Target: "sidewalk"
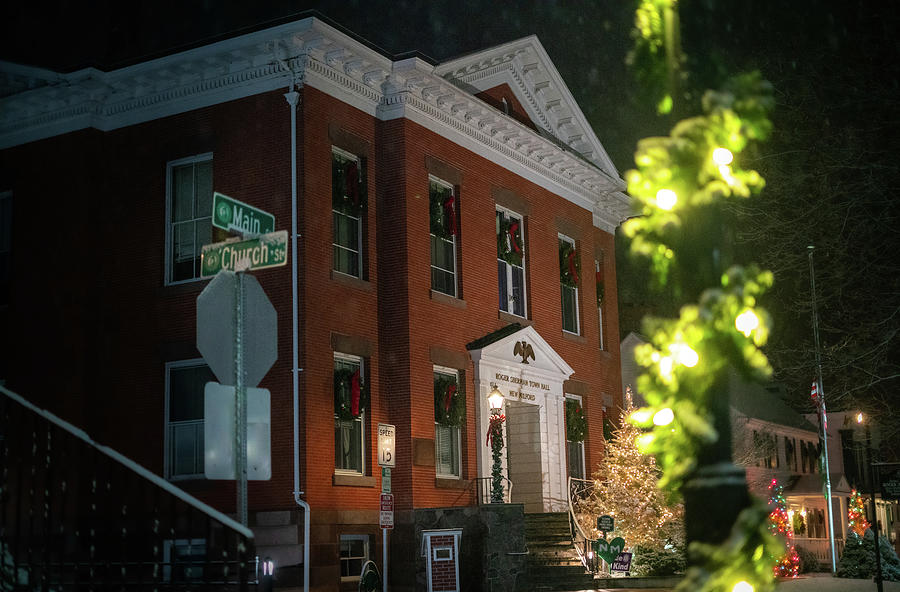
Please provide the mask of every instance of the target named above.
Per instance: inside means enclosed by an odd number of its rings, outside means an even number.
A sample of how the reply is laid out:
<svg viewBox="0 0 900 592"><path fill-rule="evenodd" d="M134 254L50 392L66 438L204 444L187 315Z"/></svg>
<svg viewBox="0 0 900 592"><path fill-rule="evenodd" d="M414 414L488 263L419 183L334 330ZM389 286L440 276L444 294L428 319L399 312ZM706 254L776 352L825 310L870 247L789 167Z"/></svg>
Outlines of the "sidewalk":
<svg viewBox="0 0 900 592"><path fill-rule="evenodd" d="M847 579L834 577L829 573L815 573L813 574L805 574L795 579L782 581L776 587L777 592L875 592L877 588L875 582L871 579ZM900 582L884 581L883 586L884 592L900 592Z"/></svg>

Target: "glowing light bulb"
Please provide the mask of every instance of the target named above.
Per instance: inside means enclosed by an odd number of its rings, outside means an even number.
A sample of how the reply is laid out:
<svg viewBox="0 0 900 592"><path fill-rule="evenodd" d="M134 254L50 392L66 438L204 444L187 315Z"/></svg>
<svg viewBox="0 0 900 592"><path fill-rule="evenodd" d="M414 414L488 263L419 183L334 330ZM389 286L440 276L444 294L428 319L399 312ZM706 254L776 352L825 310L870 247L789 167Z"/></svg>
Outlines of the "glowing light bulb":
<svg viewBox="0 0 900 592"><path fill-rule="evenodd" d="M653 417L653 421L654 425L660 426L664 426L670 424L674 419L674 414L671 408L664 408L656 413Z"/></svg>
<svg viewBox="0 0 900 592"><path fill-rule="evenodd" d="M735 322L735 326L737 330L745 335L745 337L749 337L750 333L759 327L759 319L753 311L748 309L736 317Z"/></svg>
<svg viewBox="0 0 900 592"><path fill-rule="evenodd" d="M660 189L656 194L656 200L657 206L664 210L670 211L675 205L677 201L677 194L673 191L669 189Z"/></svg>
<svg viewBox="0 0 900 592"><path fill-rule="evenodd" d="M863 421L863 415L860 411L857 416L857 421L858 423L862 423Z"/></svg>
<svg viewBox="0 0 900 592"><path fill-rule="evenodd" d="M642 409L634 411L631 415L631 419L635 422L640 424L644 424L650 419L650 415L649 411Z"/></svg>
<svg viewBox="0 0 900 592"><path fill-rule="evenodd" d="M648 448L651 445L655 438L654 434L649 433L641 435L637 438L636 442L638 449L642 452Z"/></svg>
<svg viewBox="0 0 900 592"><path fill-rule="evenodd" d="M731 592L754 592L754 587L745 581L741 581L734 585Z"/></svg>
<svg viewBox="0 0 900 592"><path fill-rule="evenodd" d="M667 379L671 377L674 363L673 357L667 356L661 359L659 363L660 372L663 377Z"/></svg>
<svg viewBox="0 0 900 592"><path fill-rule="evenodd" d="M719 166L728 165L733 161L733 155L731 151L726 148L719 147L714 150L712 154L712 159L715 164Z"/></svg>
<svg viewBox="0 0 900 592"><path fill-rule="evenodd" d="M689 368L696 366L699 361L699 356L696 351L686 344L682 343L676 343L669 346L669 349L672 353L676 361Z"/></svg>

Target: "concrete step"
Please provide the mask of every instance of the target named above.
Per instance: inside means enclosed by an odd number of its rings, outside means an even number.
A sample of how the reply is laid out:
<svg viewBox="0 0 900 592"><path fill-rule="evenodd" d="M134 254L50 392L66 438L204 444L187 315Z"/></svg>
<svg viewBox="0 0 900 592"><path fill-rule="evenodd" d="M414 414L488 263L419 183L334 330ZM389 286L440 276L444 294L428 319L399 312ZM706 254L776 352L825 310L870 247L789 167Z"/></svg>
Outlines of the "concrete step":
<svg viewBox="0 0 900 592"><path fill-rule="evenodd" d="M303 544L285 544L283 545L256 545L256 555L262 560L269 558L275 562L276 569L287 566L303 564Z"/></svg>

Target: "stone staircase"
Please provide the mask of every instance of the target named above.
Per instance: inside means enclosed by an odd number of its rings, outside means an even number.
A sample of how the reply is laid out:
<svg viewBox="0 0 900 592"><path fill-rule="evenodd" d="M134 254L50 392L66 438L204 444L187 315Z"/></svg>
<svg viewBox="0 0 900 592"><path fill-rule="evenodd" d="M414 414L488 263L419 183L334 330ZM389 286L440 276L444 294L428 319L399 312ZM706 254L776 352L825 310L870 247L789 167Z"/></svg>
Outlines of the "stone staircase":
<svg viewBox="0 0 900 592"><path fill-rule="evenodd" d="M595 582L592 574L586 572L577 555L570 537L568 512L558 512L557 513L525 514L525 540L529 552L527 561L528 574L526 590L541 591L575 591L595 589Z"/></svg>

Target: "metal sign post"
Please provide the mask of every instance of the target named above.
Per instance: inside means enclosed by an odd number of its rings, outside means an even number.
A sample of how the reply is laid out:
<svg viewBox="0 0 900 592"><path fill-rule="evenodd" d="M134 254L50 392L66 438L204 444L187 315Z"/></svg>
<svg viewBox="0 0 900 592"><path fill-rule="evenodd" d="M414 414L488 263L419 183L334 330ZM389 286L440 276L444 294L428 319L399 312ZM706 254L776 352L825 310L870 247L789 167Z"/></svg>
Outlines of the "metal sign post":
<svg viewBox="0 0 900 592"><path fill-rule="evenodd" d="M393 496L390 492L391 486L390 476L391 468L396 466L395 447L396 430L394 425L378 423L378 454L379 464L382 468L382 486L380 524L383 534L383 591L387 592L388 586L388 530L393 528Z"/></svg>

